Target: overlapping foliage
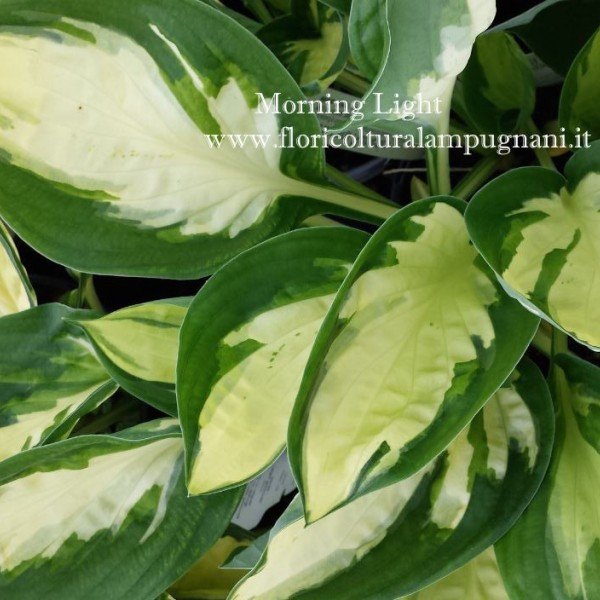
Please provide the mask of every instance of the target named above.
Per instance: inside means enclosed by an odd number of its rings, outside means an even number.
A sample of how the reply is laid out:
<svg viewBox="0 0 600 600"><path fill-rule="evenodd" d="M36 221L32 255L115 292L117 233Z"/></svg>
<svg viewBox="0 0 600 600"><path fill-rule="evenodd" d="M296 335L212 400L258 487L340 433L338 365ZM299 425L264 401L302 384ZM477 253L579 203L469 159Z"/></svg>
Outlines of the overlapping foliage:
<svg viewBox="0 0 600 600"><path fill-rule="evenodd" d="M547 0L502 23L494 0L248 0L243 3L191 0L12 0L0 4L0 597L13 600L306 599L323 600L576 600L600 598L600 373L595 354L600 348L600 7L597 0ZM322 125L315 114L262 112L259 97L298 101L326 94L362 102L362 122L343 114L335 124L341 134L362 128L387 133L527 134L564 127L564 146L499 157L490 148L475 160L441 148L424 151L427 181L413 181L414 197L394 203L326 165L324 149L214 143L227 134L277 137L285 128L316 137ZM192 281L193 297L165 293L107 313L94 289L94 275L120 276L134 289L140 277ZM281 461L288 461L298 490L295 498L253 532L236 525L240 508L255 501ZM67 271L79 286L63 295L38 294L43 278L23 267L19 250L28 246ZM442 112L381 115L374 109L385 94L407 101L442 101ZM539 61L557 77L550 116L539 110ZM461 180L450 168L456 159L470 168ZM592 143L581 149L572 148L584 130ZM579 29L564 31L567 15Z"/></svg>

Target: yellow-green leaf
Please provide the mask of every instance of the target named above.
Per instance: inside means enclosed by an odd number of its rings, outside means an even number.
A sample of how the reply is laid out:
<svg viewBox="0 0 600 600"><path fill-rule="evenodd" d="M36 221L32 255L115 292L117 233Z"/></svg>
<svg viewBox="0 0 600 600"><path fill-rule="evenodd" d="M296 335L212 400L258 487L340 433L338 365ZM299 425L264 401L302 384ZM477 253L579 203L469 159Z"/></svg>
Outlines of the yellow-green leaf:
<svg viewBox="0 0 600 600"><path fill-rule="evenodd" d="M213 492L243 483L267 468L284 450L289 419L307 359L319 328L339 287L367 238L366 234L349 228L327 227L295 231L270 240L237 257L212 277L201 290L191 305L182 329L177 385L180 416L188 455L189 489L192 494Z"/></svg>
<svg viewBox="0 0 600 600"><path fill-rule="evenodd" d="M512 600L546 600L550 598L561 598L567 600L595 599L600 589L600 506L597 493L600 488L600 369L572 355L559 355L556 360L559 371L554 391L558 407L556 440L551 464L545 480L533 501L517 524L497 546L497 556Z"/></svg>
<svg viewBox="0 0 600 600"><path fill-rule="evenodd" d="M471 238L486 260L501 278L507 290L532 311L559 327L576 339L594 349L600 348L600 141L580 151L566 164L564 177L553 171L537 167L518 169L500 176L477 193L467 208L466 218Z"/></svg>
<svg viewBox="0 0 600 600"><path fill-rule="evenodd" d="M231 492L208 498L187 498L183 476L180 428L175 420L167 420L145 424L112 436L101 435L81 436L24 452L0 463L0 562L0 597L23 600L64 600L139 599L154 598L186 572L223 534L241 496L240 492Z"/></svg>
<svg viewBox="0 0 600 600"><path fill-rule="evenodd" d="M493 549L489 548L466 565L432 585L406 598L406 600L509 600Z"/></svg>
<svg viewBox="0 0 600 600"><path fill-rule="evenodd" d="M306 370L288 435L291 462L302 491L309 521L318 519L368 489L375 489L413 474L447 446L512 371L531 339L538 322L503 292L495 278L470 243L462 214L465 204L455 199L442 197L414 203L393 216L370 240L347 277L321 329Z"/></svg>
<svg viewBox="0 0 600 600"><path fill-rule="evenodd" d="M64 320L80 316L91 316L85 311L76 311L57 304L50 304L34 308L0 319L0 460L32 447L61 437L67 434L80 417L95 408L114 393L117 388L96 357L92 347L79 330Z"/></svg>
<svg viewBox="0 0 600 600"><path fill-rule="evenodd" d="M468 562L500 538L515 522L536 492L546 472L552 449L554 413L549 391L539 370L525 359L510 379L489 401L475 418L439 457L405 480L360 497L314 523L306 524L300 499L295 499L271 531L266 549L255 567L230 596L230 600L321 600L326 598L395 600L435 582ZM467 568L467 582L459 576L451 587L473 583L474 571ZM480 575L498 590L497 571ZM470 595L448 597L454 600L472 599Z"/></svg>
<svg viewBox="0 0 600 600"><path fill-rule="evenodd" d="M125 389L134 395L171 415L176 415L175 383L180 328L186 314L190 298L174 298L128 307L96 319L82 319L76 323L84 330L94 345L103 363L113 378Z"/></svg>
<svg viewBox="0 0 600 600"><path fill-rule="evenodd" d="M35 305L35 296L24 270L20 262L17 250L7 230L0 220L0 317L25 310Z"/></svg>

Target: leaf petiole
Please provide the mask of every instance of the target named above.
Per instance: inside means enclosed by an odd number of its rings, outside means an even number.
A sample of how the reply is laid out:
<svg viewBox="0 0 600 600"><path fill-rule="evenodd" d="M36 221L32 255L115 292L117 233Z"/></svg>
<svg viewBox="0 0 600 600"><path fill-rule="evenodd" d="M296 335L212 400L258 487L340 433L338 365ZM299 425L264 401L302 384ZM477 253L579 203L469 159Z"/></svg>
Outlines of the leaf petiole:
<svg viewBox="0 0 600 600"><path fill-rule="evenodd" d="M248 9L264 24L269 23L272 19L271 13L268 9L263 0L246 0L245 3Z"/></svg>
<svg viewBox="0 0 600 600"><path fill-rule="evenodd" d="M353 193L357 193L363 196L369 197L375 200L388 204L390 203L388 199L370 188L341 171L330 165L326 165L326 175L329 180L341 188Z"/></svg>
<svg viewBox="0 0 600 600"><path fill-rule="evenodd" d="M369 91L371 84L365 79L347 69L343 69L339 74L335 81L340 86L351 92L360 96L364 96Z"/></svg>
<svg viewBox="0 0 600 600"><path fill-rule="evenodd" d="M547 149L543 148L534 148L533 150L540 165L546 168L551 169L556 171L558 170ZM541 135L539 130L531 118L528 123L526 128L529 133L533 135Z"/></svg>
<svg viewBox="0 0 600 600"><path fill-rule="evenodd" d="M490 155L484 157L478 161L471 171L458 183L452 191L452 195L460 199L468 200L479 188L483 186L488 180L498 169L501 162L501 158L495 155Z"/></svg>

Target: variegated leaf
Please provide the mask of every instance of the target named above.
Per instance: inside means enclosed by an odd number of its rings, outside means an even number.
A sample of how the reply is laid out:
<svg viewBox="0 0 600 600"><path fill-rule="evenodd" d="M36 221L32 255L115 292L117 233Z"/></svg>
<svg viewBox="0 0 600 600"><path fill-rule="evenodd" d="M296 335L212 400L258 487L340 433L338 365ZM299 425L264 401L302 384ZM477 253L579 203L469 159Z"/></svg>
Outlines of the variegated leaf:
<svg viewBox="0 0 600 600"><path fill-rule="evenodd" d="M466 204L453 198L441 197L413 203L389 219L368 242L339 291L318 336L307 366L290 424L288 442L291 464L303 495L308 521L316 520L358 495L412 475L443 450L510 374L531 340L539 321L503 292L493 275L470 243L462 214Z"/></svg>
<svg viewBox="0 0 600 600"><path fill-rule="evenodd" d="M546 600L553 597L567 600L596 599L600 590L600 506L597 493L600 488L600 369L573 356L560 355L556 361L564 372L555 391L558 412L556 442L550 467L540 491L517 524L497 546L497 555L511 600Z"/></svg>
<svg viewBox="0 0 600 600"><path fill-rule="evenodd" d="M35 295L26 273L21 264L17 250L7 230L0 220L0 317L25 310L35 305Z"/></svg>
<svg viewBox="0 0 600 600"><path fill-rule="evenodd" d="M355 18L362 18L374 11L378 11L382 24L378 23L384 34L383 58L379 65L379 70L371 88L364 98L368 122L379 121L378 126L394 124L398 127L409 111L395 110L394 100L401 102L420 100L434 104L439 98L441 111L438 115L434 107L430 112L426 104L416 111L416 122L441 131L446 131L450 108L450 101L456 78L467 64L475 38L490 25L495 16L495 0L459 0L450 3L444 0L424 0L417 2L408 0L360 0L367 5L354 13ZM350 31L358 31L355 22Z"/></svg>
<svg viewBox="0 0 600 600"><path fill-rule="evenodd" d="M0 319L0 460L42 443L55 440L67 433L80 417L96 407L115 392L117 388L96 358L92 348L81 331L66 323L65 319L88 314L84 311L75 311L56 303L35 308Z"/></svg>
<svg viewBox="0 0 600 600"><path fill-rule="evenodd" d="M554 421L552 402L543 377L531 362L523 361L509 382L495 394L471 423L465 428L444 453L414 475L401 482L363 496L312 524L305 526L299 497L294 501L271 532L269 543L258 565L230 596L230 600L285 600L296 598L321 600L326 598L394 600L423 588L465 564L504 534L516 520L535 493L546 471L552 448ZM460 597L471 600L479 596Z"/></svg>
<svg viewBox="0 0 600 600"><path fill-rule="evenodd" d="M493 549L489 548L481 554L464 566L432 585L406 598L406 600L509 600Z"/></svg>
<svg viewBox="0 0 600 600"><path fill-rule="evenodd" d="M537 167L522 168L504 174L480 190L470 202L466 215L470 236L478 249L503 282L508 292L518 298L527 308L561 328L575 339L593 348L600 347L600 143L596 142L588 149L581 150L566 164L564 177L554 171Z"/></svg>
<svg viewBox="0 0 600 600"><path fill-rule="evenodd" d="M286 100L303 99L299 89L280 63L248 30L204 3L173 0L166 8L160 0L103 1L89 0L17 0L0 7L0 124L0 211L12 228L28 243L52 259L82 272L193 278L212 271L243 250L272 235L293 228L310 215L331 212L380 222L395 210L388 205L327 186L322 148L283 148L279 135L284 126L309 136L321 133L314 114L279 115L267 106L276 93ZM241 142L220 137L225 134L263 136Z"/></svg>
<svg viewBox="0 0 600 600"><path fill-rule="evenodd" d="M600 27L577 56L570 69L565 81L560 100L560 123L569 133L573 141L575 134L588 132L592 141L600 138L600 112L598 108L598 99L600 95Z"/></svg>
<svg viewBox="0 0 600 600"><path fill-rule="evenodd" d="M79 437L22 453L0 464L0 592L6 598L60 600L145 600L156 597L187 570L224 532L240 498L240 491L193 499L187 497L183 476L182 446L179 427L176 421L161 421L138 427L113 436L97 435Z"/></svg>
<svg viewBox="0 0 600 600"><path fill-rule="evenodd" d="M326 227L294 231L270 240L241 255L226 265L207 282L191 305L182 328L177 381L179 411L186 444L189 489L192 494L205 493L238 485L256 476L278 457L284 449L289 418L308 356L318 330L336 292L367 238L366 234L347 228Z"/></svg>
<svg viewBox="0 0 600 600"><path fill-rule="evenodd" d="M128 307L97 319L82 319L77 322L84 330L93 344L107 370L116 382L129 392L144 401L173 416L177 414L175 391L176 367L180 328L187 311L190 298L175 298Z"/></svg>
<svg viewBox="0 0 600 600"><path fill-rule="evenodd" d="M346 29L343 17L340 13L316 0L292 0L291 13L273 20L261 29L258 33L259 38L274 52L306 93L312 95L320 93L333 82L346 63L348 52L348 43L346 37Z"/></svg>

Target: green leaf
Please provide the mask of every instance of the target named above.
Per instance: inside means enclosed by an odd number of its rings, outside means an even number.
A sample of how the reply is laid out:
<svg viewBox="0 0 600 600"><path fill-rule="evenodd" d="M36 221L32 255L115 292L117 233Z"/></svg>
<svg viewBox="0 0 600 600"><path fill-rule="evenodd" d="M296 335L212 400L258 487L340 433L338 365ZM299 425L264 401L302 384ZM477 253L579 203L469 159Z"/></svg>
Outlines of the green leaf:
<svg viewBox="0 0 600 600"><path fill-rule="evenodd" d="M567 378L557 395L557 437L548 474L538 494L518 523L497 546L498 561L512 600L545 600L552 598L575 600L597 598L600 590L600 507L598 503L598 490L600 486L600 369L573 356L560 355L557 360Z"/></svg>
<svg viewBox="0 0 600 600"><path fill-rule="evenodd" d="M341 12L346 15L351 12L352 0L322 0L322 3Z"/></svg>
<svg viewBox="0 0 600 600"><path fill-rule="evenodd" d="M261 24L258 22L237 11L226 6L219 0L200 0L204 3L228 16L237 22L249 31L253 32L255 34L261 28Z"/></svg>
<svg viewBox="0 0 600 600"><path fill-rule="evenodd" d="M182 328L177 381L179 412L185 439L189 489L192 494L206 493L238 485L254 477L269 466L284 450L289 419L305 365L318 330L339 287L367 238L366 234L349 228L326 227L298 230L267 241L234 259L214 275L205 285L192 303Z"/></svg>
<svg viewBox="0 0 600 600"><path fill-rule="evenodd" d="M176 416L177 412L175 392L176 368L180 328L187 311L191 298L174 298L128 307L97 319L83 319L76 322L86 333L96 350L104 366L114 380L128 392L172 416Z"/></svg>
<svg viewBox="0 0 600 600"><path fill-rule="evenodd" d="M417 3L412 0L383 0L380 16L375 18L384 19L375 27L383 29L385 42L379 71L370 90L364 97L366 122L394 129L407 126L406 120L411 110L397 110L393 103L398 99L400 103L421 100L422 106L414 105L415 122L442 132L446 130L450 111L450 101L456 78L467 64L475 38L489 26L495 16L495 2L491 0L472 1L468 0L458 0L450 3L439 0L423 0ZM368 5L360 9L361 13L370 9L375 12L381 0L360 0ZM378 50L374 50L373 66L376 61ZM439 99L439 114L434 106Z"/></svg>
<svg viewBox="0 0 600 600"><path fill-rule="evenodd" d="M18 0L0 7L0 177L0 212L12 228L29 244L53 260L82 272L165 277L183 279L208 274L238 253L264 239L295 227L310 215L330 212L380 222L393 212L393 207L327 186L325 174L322 148L280 148L279 134L284 127L292 127L295 134L320 135L318 120L312 114L276 114L270 103L276 94L289 101L303 100L298 86L269 50L238 23L199 1L173 0L167 8L160 0L105 0ZM260 134L264 137L237 149L226 139L220 144L207 136Z"/></svg>
<svg viewBox="0 0 600 600"><path fill-rule="evenodd" d="M239 569L252 570L258 563L268 544L270 533L267 532L255 539L249 546L238 552L232 553L221 567L224 569Z"/></svg>
<svg viewBox="0 0 600 600"><path fill-rule="evenodd" d="M114 393L117 388L96 358L91 347L81 332L66 323L64 319L89 313L73 310L59 304L50 304L5 317L0 320L0 460L37 445L58 439L68 432L81 416L92 410Z"/></svg>
<svg viewBox="0 0 600 600"><path fill-rule="evenodd" d="M110 599L146 600L159 594L187 570L224 532L240 498L239 491L202 498L188 498L185 490L180 432L176 421L158 421L112 436L83 436L25 452L3 462L0 466L0 545L3 549L0 564L0 595L21 600L99 600Z"/></svg>
<svg viewBox="0 0 600 600"><path fill-rule="evenodd" d="M471 246L462 214L466 203L449 197L440 197L413 203L390 218L367 243L339 291L316 340L296 402L287 438L291 464L303 495L308 521L315 521L356 496L410 476L440 453L471 419L513 370L540 322L504 293L494 276Z"/></svg>
<svg viewBox="0 0 600 600"><path fill-rule="evenodd" d="M509 600L497 562L493 548L489 548L469 563L436 583L406 598L406 600Z"/></svg>
<svg viewBox="0 0 600 600"><path fill-rule="evenodd" d="M369 80L374 80L379 72L385 56L386 44L388 34L386 30L386 0L363 0L352 4L348 26L350 47L353 59L358 67Z"/></svg>
<svg viewBox="0 0 600 600"><path fill-rule="evenodd" d="M545 0L524 13L497 26L494 30L508 30L518 35L540 59L559 74L566 75L574 59L598 26L598 17L599 5L598 0Z"/></svg>
<svg viewBox="0 0 600 600"><path fill-rule="evenodd" d="M394 600L432 583L465 564L502 536L512 525L533 497L545 474L552 448L554 421L552 402L542 375L530 361L523 361L509 383L495 394L476 417L438 458L408 479L361 497L320 520L306 527L299 498L292 503L271 532L269 544L259 563L231 596L230 600L268 599L272 600L341 598L348 600L371 598ZM478 596L464 595L459 598L472 600Z"/></svg>
<svg viewBox="0 0 600 600"><path fill-rule="evenodd" d="M258 32L258 36L277 56L305 92L310 95L319 94L333 82L346 63L348 52L348 43L346 37L346 29L343 17L339 12L315 0L293 0L291 7L292 14L280 17L270 22Z"/></svg>
<svg viewBox="0 0 600 600"><path fill-rule="evenodd" d="M600 95L600 30L599 28L578 55L570 69L565 81L560 100L560 123L569 133L573 140L573 135L579 132L589 132L591 140L600 139L600 112L598 108L598 99Z"/></svg>
<svg viewBox="0 0 600 600"><path fill-rule="evenodd" d="M240 539L231 535L224 535L201 557L183 577L170 587L169 591L179 600L191 599L196 600L216 600L225 599L232 588L238 583L241 578L247 574L247 569L220 569L221 564L234 550L247 547L253 539L247 535Z"/></svg>
<svg viewBox="0 0 600 600"><path fill-rule="evenodd" d="M514 295L528 308L591 348L600 348L600 247L598 243L600 228L598 185L600 180L600 141L588 149L579 150L565 166L565 177L554 171L537 167L516 169L499 177L480 190L470 202L466 217L469 233L475 245L503 282L508 292Z"/></svg>
<svg viewBox="0 0 600 600"><path fill-rule="evenodd" d="M289 13L291 9L291 0L263 0L272 10L271 12L275 14L282 13ZM249 7L251 7L255 4L254 0L243 0L244 4Z"/></svg>
<svg viewBox="0 0 600 600"><path fill-rule="evenodd" d="M0 317L22 311L35 306L36 302L35 294L19 258L18 252L11 238L9 233L0 220Z"/></svg>
<svg viewBox="0 0 600 600"><path fill-rule="evenodd" d="M476 124L478 130L485 133L508 134L517 131L523 131L533 112L535 104L535 84L533 72L530 63L518 45L510 35L502 32L496 32L478 38L475 44L473 53L466 68L461 77L464 104L471 121Z"/></svg>

